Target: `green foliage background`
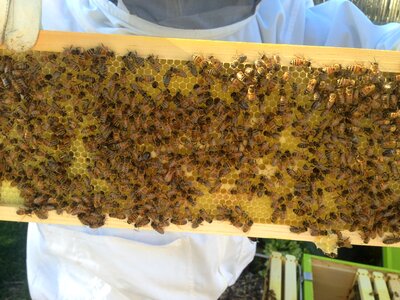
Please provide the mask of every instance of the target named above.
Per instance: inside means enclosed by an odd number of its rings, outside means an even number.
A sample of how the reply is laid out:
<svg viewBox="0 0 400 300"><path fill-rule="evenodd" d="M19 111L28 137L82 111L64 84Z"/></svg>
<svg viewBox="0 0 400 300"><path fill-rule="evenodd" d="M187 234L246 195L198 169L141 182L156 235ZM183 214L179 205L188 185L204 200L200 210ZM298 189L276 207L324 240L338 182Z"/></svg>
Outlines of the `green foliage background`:
<svg viewBox="0 0 400 300"><path fill-rule="evenodd" d="M27 223L5 222L0 222L0 299L18 299L16 300L30 299L27 281L26 266L26 245Z"/></svg>

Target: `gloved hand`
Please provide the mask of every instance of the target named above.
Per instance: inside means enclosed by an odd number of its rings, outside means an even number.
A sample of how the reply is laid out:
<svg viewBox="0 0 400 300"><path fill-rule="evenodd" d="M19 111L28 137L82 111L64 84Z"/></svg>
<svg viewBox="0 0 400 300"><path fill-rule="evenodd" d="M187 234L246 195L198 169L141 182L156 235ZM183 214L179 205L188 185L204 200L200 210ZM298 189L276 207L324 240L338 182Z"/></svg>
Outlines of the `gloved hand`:
<svg viewBox="0 0 400 300"><path fill-rule="evenodd" d="M41 14L41 0L0 0L0 39L1 44L5 44L7 48L16 51L26 51L33 47L36 42L40 28Z"/></svg>

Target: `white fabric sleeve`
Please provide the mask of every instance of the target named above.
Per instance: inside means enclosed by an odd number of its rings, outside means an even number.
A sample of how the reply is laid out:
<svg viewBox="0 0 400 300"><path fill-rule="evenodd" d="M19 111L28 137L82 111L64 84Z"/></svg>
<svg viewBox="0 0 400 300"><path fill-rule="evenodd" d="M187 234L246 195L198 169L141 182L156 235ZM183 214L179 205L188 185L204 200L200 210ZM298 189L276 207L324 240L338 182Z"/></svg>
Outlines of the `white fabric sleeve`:
<svg viewBox="0 0 400 300"><path fill-rule="evenodd" d="M258 26L258 31L262 42L272 43L347 47L395 50L400 50L400 23L392 23L379 26L372 23L364 13L351 2L346 0L331 0L315 6L311 0L281 0L279 1L262 1L259 6L256 15Z"/></svg>
<svg viewBox="0 0 400 300"><path fill-rule="evenodd" d="M377 49L400 50L399 44L400 40L400 23L392 23L379 26L372 23L365 14L349 1L343 0L331 0L324 3L307 9L305 15L305 25L304 44L309 45L320 45Z"/></svg>
<svg viewBox="0 0 400 300"><path fill-rule="evenodd" d="M371 48L376 49L400 49L400 24L394 23L381 26L374 25L354 4L346 0L331 0L314 7L313 0L263 0L258 4L254 15L242 21L226 26L205 30L188 30L164 27L147 21L130 14L124 10L117 7L107 0L43 0L43 25L44 29L51 29L122 34L151 35L169 37L206 39L268 43L297 44Z"/></svg>
<svg viewBox="0 0 400 300"><path fill-rule="evenodd" d="M233 284L242 271L253 258L255 253L255 243L241 237L236 237L175 233L166 233L162 235L152 231L141 231L101 228L96 230L75 226L61 226L30 223L28 231L27 254L28 280L32 299L182 299L217 299L228 286Z"/></svg>
<svg viewBox="0 0 400 300"><path fill-rule="evenodd" d="M16 51L26 51L33 47L36 42L39 33L41 17L41 0L12 0L10 2L7 21L4 33L4 44L10 49Z"/></svg>
<svg viewBox="0 0 400 300"><path fill-rule="evenodd" d="M308 8L313 6L312 0L281 0L279 1L262 1L257 9L256 18L258 25L259 33L262 42L267 43L290 44L298 44L300 45L304 43L305 21L305 15Z"/></svg>

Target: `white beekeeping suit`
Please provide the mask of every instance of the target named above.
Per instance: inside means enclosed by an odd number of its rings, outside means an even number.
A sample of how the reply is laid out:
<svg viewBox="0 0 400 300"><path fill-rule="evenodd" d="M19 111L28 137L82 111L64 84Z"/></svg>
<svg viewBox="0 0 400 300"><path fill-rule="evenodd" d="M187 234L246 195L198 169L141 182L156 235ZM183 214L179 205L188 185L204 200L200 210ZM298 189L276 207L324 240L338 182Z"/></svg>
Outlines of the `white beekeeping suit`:
<svg viewBox="0 0 400 300"><path fill-rule="evenodd" d="M216 299L228 285L233 284L243 269L253 258L256 246L246 238L174 233L159 234L132 230L100 229L93 230L82 227L41 225L31 223L28 232L27 263L30 292L33 299ZM265 0L258 2L248 0L200 1L138 1L119 1L115 4L107 0L43 0L42 13L42 28L48 30L78 31L107 33L254 42L341 46L384 49L400 49L400 24L375 26L351 3L343 0L331 1L315 7L312 1L290 0Z"/></svg>

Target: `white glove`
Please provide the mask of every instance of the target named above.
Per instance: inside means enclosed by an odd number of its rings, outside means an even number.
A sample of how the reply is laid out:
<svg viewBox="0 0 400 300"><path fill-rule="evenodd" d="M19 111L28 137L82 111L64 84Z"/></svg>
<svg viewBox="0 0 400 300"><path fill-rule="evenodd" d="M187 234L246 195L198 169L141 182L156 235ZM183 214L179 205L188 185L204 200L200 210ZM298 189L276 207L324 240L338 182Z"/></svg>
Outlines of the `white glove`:
<svg viewBox="0 0 400 300"><path fill-rule="evenodd" d="M26 51L33 47L36 42L40 28L41 12L41 0L0 0L0 39L1 44L5 44L10 50L19 51Z"/></svg>

